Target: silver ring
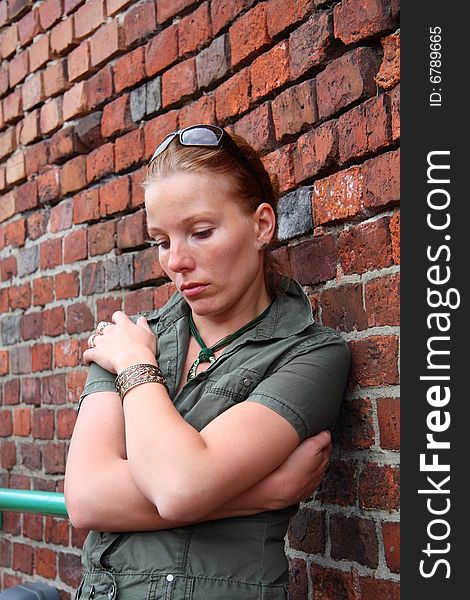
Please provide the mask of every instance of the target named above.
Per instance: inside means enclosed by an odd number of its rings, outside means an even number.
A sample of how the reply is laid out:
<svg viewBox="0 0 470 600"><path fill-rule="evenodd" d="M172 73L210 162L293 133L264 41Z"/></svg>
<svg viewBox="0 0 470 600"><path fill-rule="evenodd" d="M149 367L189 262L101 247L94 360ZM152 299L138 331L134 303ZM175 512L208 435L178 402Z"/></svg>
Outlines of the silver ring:
<svg viewBox="0 0 470 600"><path fill-rule="evenodd" d="M97 333L90 335L88 339L88 346L90 349L95 347L96 345L94 342L94 337L99 334L95 334Z"/></svg>
<svg viewBox="0 0 470 600"><path fill-rule="evenodd" d="M96 329L97 329L98 334L102 334L104 329L109 325L112 325L112 323L105 321L101 321L98 325Z"/></svg>

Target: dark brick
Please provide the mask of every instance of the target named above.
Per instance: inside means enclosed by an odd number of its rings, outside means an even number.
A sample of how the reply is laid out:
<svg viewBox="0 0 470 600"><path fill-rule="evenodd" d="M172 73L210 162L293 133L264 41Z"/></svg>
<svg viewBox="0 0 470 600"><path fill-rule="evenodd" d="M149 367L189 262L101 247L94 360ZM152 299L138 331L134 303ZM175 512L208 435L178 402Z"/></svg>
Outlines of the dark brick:
<svg viewBox="0 0 470 600"><path fill-rule="evenodd" d="M331 555L334 560L340 560L344 559L349 561L353 560L363 565L373 568L378 568L378 545L375 524L372 520L355 517L349 517L337 514L332 516L330 520L331 548Z"/></svg>
<svg viewBox="0 0 470 600"><path fill-rule="evenodd" d="M279 241L285 241L294 237L307 234L311 232L313 227L312 220L312 213L311 192L310 188L303 187L283 196L279 201L277 209L278 221L278 237Z"/></svg>

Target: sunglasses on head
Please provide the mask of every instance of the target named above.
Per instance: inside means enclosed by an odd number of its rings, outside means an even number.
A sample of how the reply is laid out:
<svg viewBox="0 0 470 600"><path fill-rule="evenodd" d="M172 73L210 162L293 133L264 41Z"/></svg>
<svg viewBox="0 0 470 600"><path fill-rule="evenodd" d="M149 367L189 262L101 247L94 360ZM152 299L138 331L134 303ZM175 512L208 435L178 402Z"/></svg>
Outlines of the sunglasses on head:
<svg viewBox="0 0 470 600"><path fill-rule="evenodd" d="M268 201L266 195L263 185L258 175L250 162L225 130L217 126L200 124L188 127L168 134L157 147L152 156L149 165L154 161L154 159L164 152L175 138L178 137L180 144L184 146L191 146L210 147L217 148L222 146L255 178L262 193L264 201Z"/></svg>

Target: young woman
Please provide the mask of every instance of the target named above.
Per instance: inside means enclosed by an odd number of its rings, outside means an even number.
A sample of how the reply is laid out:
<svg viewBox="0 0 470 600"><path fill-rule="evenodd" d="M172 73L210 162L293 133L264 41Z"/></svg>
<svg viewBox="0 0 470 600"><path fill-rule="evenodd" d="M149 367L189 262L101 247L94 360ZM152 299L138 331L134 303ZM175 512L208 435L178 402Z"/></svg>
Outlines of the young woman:
<svg viewBox="0 0 470 600"><path fill-rule="evenodd" d="M100 322L83 357L90 368L68 456L65 485L67 507L74 526L92 529L83 549L84 576L76 598L92 598L200 600L285 600L288 580L284 541L289 519L320 482L331 449L328 432L311 437L334 424L343 394L351 358L346 344L339 334L314 322L309 301L297 282L278 273L266 249L275 235L277 190L254 151L244 140L212 125L197 125L167 136L153 154L144 186L148 232L158 247L160 265L178 289L163 308L136 318L115 311L111 323Z"/></svg>

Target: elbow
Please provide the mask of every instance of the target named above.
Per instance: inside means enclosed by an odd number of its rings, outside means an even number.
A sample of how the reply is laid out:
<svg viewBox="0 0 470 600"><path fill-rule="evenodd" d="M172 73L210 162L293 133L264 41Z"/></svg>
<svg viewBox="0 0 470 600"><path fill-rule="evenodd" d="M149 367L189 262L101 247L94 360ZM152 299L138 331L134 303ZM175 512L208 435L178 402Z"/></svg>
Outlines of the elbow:
<svg viewBox="0 0 470 600"><path fill-rule="evenodd" d="M192 523L200 520L211 511L213 507L209 506L208 498L198 490L193 489L187 484L174 484L158 491L151 500L157 508L158 512L163 519L173 522L184 523Z"/></svg>
<svg viewBox="0 0 470 600"><path fill-rule="evenodd" d="M64 491L65 502L69 520L74 528L86 530L95 529L96 524L93 519L93 506L91 506L89 499L81 493L79 489L71 489L66 484Z"/></svg>

